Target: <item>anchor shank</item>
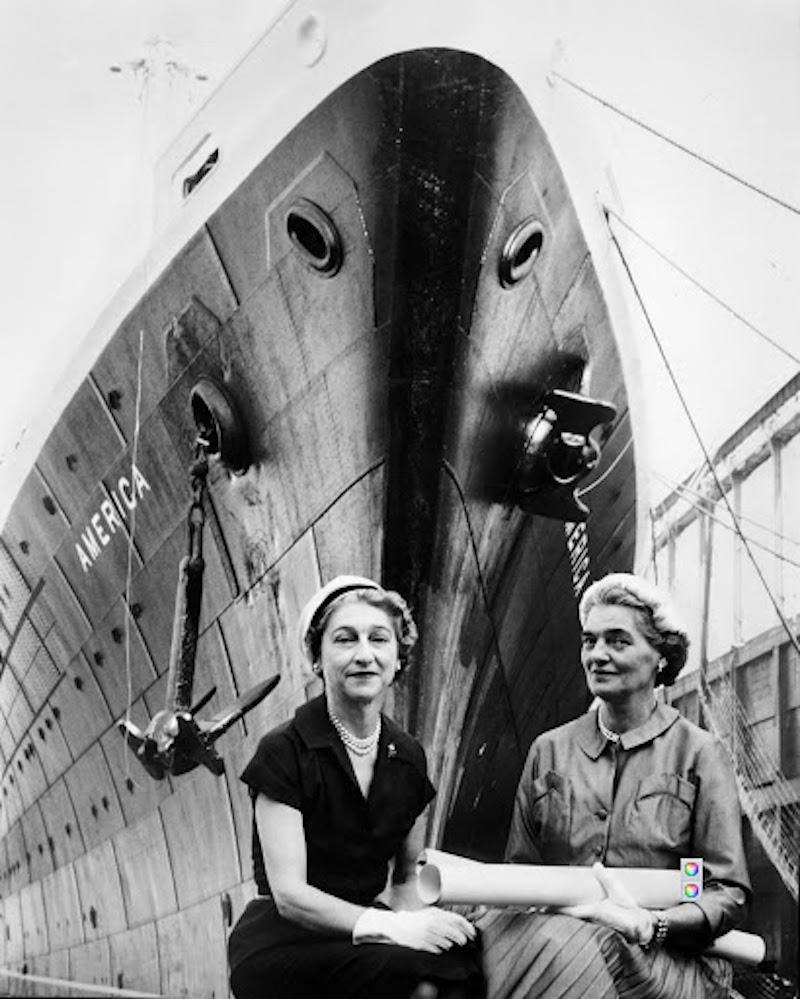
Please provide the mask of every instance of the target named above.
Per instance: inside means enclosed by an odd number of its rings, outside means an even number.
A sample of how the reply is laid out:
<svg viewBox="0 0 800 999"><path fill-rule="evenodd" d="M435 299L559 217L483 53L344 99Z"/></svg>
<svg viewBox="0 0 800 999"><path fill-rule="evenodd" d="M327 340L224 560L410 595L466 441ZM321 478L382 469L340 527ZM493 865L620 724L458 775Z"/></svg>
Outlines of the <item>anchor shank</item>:
<svg viewBox="0 0 800 999"><path fill-rule="evenodd" d="M181 560L176 598L170 661L170 672L173 677L172 704L175 711L189 711L192 701L192 693L202 594L202 578L204 570L203 558L192 559L187 556Z"/></svg>

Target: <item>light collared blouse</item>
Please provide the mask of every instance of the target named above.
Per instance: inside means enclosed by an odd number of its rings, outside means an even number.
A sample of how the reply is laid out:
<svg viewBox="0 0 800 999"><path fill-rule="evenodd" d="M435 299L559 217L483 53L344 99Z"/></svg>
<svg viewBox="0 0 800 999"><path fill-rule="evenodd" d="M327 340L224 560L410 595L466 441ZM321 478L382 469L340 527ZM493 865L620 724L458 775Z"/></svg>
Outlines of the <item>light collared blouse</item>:
<svg viewBox="0 0 800 999"><path fill-rule="evenodd" d="M643 726L623 734L616 745L600 733L595 710L540 736L532 744L520 779L506 853L507 862L588 866L599 860L609 867L648 867L678 870L682 857L701 857L704 863L704 888L700 897L686 904L698 904L707 919L710 937L716 937L743 921L750 889L741 835L741 816L733 772L724 747L713 736L683 718L676 709L661 702Z"/></svg>

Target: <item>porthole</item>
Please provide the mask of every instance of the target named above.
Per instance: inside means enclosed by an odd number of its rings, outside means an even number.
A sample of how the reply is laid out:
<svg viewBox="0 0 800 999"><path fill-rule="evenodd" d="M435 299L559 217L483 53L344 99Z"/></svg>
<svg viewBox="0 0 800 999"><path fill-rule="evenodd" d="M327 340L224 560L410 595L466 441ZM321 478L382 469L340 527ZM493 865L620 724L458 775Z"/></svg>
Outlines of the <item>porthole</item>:
<svg viewBox="0 0 800 999"><path fill-rule="evenodd" d="M339 271L343 257L342 244L337 228L326 212L310 200L303 198L295 201L289 209L286 216L286 231L291 243L301 260L311 269L322 276L332 277Z"/></svg>
<svg viewBox="0 0 800 999"><path fill-rule="evenodd" d="M502 251L499 264L499 276L501 284L504 288L513 287L530 274L542 250L544 233L540 222L532 216L517 225L507 239Z"/></svg>

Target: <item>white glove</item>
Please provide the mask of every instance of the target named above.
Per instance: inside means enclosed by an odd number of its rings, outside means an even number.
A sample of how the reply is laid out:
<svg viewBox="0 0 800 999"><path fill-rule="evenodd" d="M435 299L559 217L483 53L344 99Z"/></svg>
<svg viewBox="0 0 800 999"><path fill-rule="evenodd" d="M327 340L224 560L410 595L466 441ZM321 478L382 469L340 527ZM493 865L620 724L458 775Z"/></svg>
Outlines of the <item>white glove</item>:
<svg viewBox="0 0 800 999"><path fill-rule="evenodd" d="M435 907L427 907L411 911L396 911L367 908L355 923L352 936L353 944L372 943L390 943L438 954L449 949L454 945L462 945L475 938L476 931L473 925L461 915Z"/></svg>

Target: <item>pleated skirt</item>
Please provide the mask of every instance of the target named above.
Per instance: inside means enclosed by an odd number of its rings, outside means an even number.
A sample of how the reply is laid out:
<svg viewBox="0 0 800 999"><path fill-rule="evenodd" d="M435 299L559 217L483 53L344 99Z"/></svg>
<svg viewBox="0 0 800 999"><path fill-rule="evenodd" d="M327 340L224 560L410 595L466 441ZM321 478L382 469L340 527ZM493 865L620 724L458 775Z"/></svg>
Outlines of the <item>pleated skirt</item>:
<svg viewBox="0 0 800 999"><path fill-rule="evenodd" d="M627 942L618 932L571 916L489 909L474 920L481 932L487 999L728 999L732 976L732 966L722 958L689 955L663 948L648 951Z"/></svg>

